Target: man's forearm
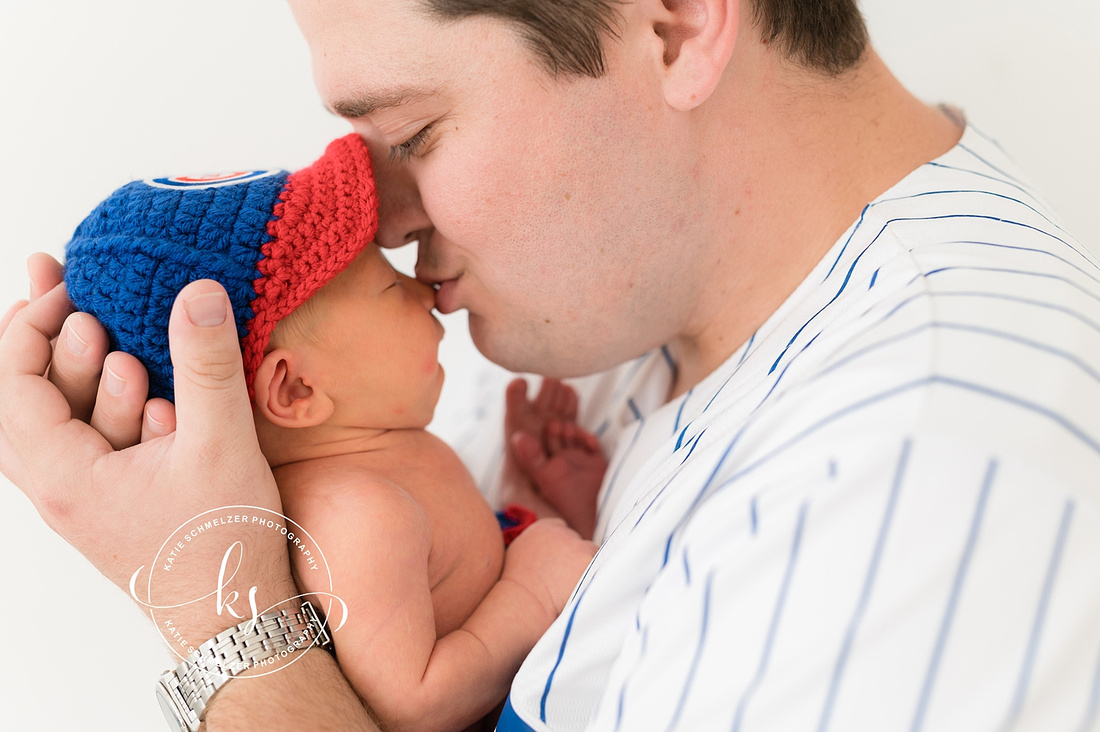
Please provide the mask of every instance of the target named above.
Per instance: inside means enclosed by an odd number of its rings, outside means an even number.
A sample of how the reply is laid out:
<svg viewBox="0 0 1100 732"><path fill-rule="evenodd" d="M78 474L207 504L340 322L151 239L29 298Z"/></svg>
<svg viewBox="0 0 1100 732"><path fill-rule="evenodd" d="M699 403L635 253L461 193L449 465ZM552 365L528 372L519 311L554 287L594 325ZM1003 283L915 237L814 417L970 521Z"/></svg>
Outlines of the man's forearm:
<svg viewBox="0 0 1100 732"><path fill-rule="evenodd" d="M276 730L359 730L378 732L379 728L372 719L361 701L343 676L334 658L319 648L312 648L300 658L276 671L251 676L246 674L229 682L213 697L204 717L203 729L212 732L253 729Z"/></svg>

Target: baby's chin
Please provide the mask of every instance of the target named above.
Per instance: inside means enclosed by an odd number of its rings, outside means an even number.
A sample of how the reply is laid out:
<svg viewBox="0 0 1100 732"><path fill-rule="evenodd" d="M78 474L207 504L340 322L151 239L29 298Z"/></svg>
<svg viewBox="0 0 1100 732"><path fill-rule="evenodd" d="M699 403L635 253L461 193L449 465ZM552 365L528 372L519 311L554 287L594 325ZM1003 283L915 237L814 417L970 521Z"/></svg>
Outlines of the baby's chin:
<svg viewBox="0 0 1100 732"><path fill-rule="evenodd" d="M435 409L438 407L438 403L441 395L443 386L445 382L445 372L441 364L437 364L437 384L430 410L434 414Z"/></svg>

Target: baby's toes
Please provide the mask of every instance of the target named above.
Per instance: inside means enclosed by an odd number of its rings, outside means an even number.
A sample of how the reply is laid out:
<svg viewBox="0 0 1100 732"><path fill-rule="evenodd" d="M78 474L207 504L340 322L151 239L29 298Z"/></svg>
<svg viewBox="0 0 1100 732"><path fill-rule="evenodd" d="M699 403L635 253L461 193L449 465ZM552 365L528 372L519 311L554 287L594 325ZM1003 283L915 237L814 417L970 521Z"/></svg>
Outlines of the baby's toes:
<svg viewBox="0 0 1100 732"><path fill-rule="evenodd" d="M544 445L548 453L552 456L556 455L569 448L566 437L565 432L570 423L564 422L557 420L551 420L546 423L544 431Z"/></svg>
<svg viewBox="0 0 1100 732"><path fill-rule="evenodd" d="M562 382L558 382L556 386L555 405L555 416L559 419L569 422L575 422L577 415L577 406L578 402L575 390Z"/></svg>

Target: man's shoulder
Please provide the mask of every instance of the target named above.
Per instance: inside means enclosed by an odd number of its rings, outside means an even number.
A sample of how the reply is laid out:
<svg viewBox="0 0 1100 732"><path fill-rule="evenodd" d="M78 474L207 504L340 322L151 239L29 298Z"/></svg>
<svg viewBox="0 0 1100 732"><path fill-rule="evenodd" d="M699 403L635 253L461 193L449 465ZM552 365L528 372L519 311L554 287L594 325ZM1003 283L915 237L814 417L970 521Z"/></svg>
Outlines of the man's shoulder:
<svg viewBox="0 0 1100 732"><path fill-rule="evenodd" d="M1042 464L1054 447L1092 465L1100 456L1100 267L1092 253L1067 233L1039 195L994 145L972 129L953 152L923 167L869 206L799 291L757 335L747 351L724 365L714 392L690 396L686 412L692 415L691 401L702 405L698 425L728 432L746 466L769 455L845 450L855 441L886 438L898 441L924 436L953 439L989 454L1031 455Z"/></svg>

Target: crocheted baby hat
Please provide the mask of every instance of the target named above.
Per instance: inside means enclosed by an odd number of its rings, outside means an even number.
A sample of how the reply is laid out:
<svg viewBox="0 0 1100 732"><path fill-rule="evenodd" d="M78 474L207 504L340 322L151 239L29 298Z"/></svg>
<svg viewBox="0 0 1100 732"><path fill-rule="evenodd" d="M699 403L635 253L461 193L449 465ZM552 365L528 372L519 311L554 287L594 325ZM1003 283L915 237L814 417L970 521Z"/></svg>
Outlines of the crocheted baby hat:
<svg viewBox="0 0 1100 732"><path fill-rule="evenodd" d="M129 352L142 361L149 373L150 395L174 400L173 376L168 344L168 321L175 297L186 284L199 279L215 279L226 288L234 311L250 396L254 397L252 382L276 324L344 269L374 239L378 224L376 191L370 159L363 141L354 134L332 141L321 158L300 171L249 171L201 177L162 178L130 182L102 202L78 227L65 253L65 283L74 306L97 317L110 334L112 348Z"/></svg>

